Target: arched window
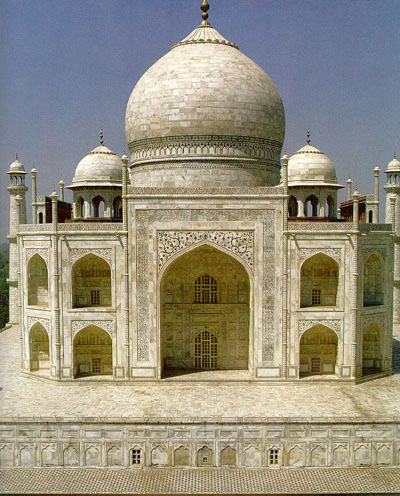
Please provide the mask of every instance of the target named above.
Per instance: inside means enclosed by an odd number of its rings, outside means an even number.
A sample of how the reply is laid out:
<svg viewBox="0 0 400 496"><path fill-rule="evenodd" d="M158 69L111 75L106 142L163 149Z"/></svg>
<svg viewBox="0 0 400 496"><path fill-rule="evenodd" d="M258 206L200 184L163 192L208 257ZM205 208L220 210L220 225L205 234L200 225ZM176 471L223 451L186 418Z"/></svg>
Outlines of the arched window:
<svg viewBox="0 0 400 496"><path fill-rule="evenodd" d="M91 325L78 332L73 341L74 371L74 376L97 375L112 375L112 341L110 335L105 331L94 325Z"/></svg>
<svg viewBox="0 0 400 496"><path fill-rule="evenodd" d="M338 283L338 279L339 269L337 263L330 257L321 253L317 254L305 261L301 269L301 307L318 306L336 306Z"/></svg>
<svg viewBox="0 0 400 496"><path fill-rule="evenodd" d="M36 254L29 260L28 267L28 305L48 306L49 302L48 295L48 272L46 263L40 255Z"/></svg>
<svg viewBox="0 0 400 496"><path fill-rule="evenodd" d="M325 216L331 218L335 217L336 216L335 214L334 207L335 205L334 200L331 195L329 195L326 202L326 207Z"/></svg>
<svg viewBox="0 0 400 496"><path fill-rule="evenodd" d="M374 211L370 210L368 216L368 221L369 223L373 223L373 212Z"/></svg>
<svg viewBox="0 0 400 496"><path fill-rule="evenodd" d="M83 209L84 201L82 197L81 196L77 199L76 204L76 217L78 218L82 218L83 216Z"/></svg>
<svg viewBox="0 0 400 496"><path fill-rule="evenodd" d="M318 208L319 204L318 199L315 195L311 195L306 199L305 204L305 216L308 217L314 217L318 216Z"/></svg>
<svg viewBox="0 0 400 496"><path fill-rule="evenodd" d="M36 323L32 328L29 335L30 355L30 371L50 371L49 343L49 339L48 334L42 324Z"/></svg>
<svg viewBox="0 0 400 496"><path fill-rule="evenodd" d="M114 199L113 204L113 217L116 219L122 219L122 201L120 196L118 196Z"/></svg>
<svg viewBox="0 0 400 496"><path fill-rule="evenodd" d="M72 304L73 308L88 307L109 307L112 305L111 294L111 273L109 264L103 259L95 255L89 254L77 261L74 265L72 271Z"/></svg>
<svg viewBox="0 0 400 496"><path fill-rule="evenodd" d="M217 284L214 278L208 274L204 274L196 279L195 284L195 303L200 303L204 304L209 303L217 303Z"/></svg>
<svg viewBox="0 0 400 496"><path fill-rule="evenodd" d="M40 212L38 218L39 216L39 224L43 224L43 214L44 213Z"/></svg>
<svg viewBox="0 0 400 496"><path fill-rule="evenodd" d="M364 287L363 302L364 306L384 305L384 265L382 259L375 253L368 258L364 268Z"/></svg>
<svg viewBox="0 0 400 496"><path fill-rule="evenodd" d="M335 374L335 369L337 354L338 339L336 333L330 329L320 324L318 324L305 332L302 336L300 342L300 375L310 375Z"/></svg>
<svg viewBox="0 0 400 496"><path fill-rule="evenodd" d="M289 217L297 217L298 213L298 206L297 199L293 196L292 195L289 199L288 208L288 213Z"/></svg>
<svg viewBox="0 0 400 496"><path fill-rule="evenodd" d="M206 330L204 330L196 336L195 341L195 356L194 369L217 369L217 339L214 334Z"/></svg>
<svg viewBox="0 0 400 496"><path fill-rule="evenodd" d="M104 207L105 203L104 198L103 198L99 195L98 195L92 200L93 210L93 217L97 218L102 217L104 217Z"/></svg>
<svg viewBox="0 0 400 496"><path fill-rule="evenodd" d="M381 335L381 331L379 326L375 323L371 323L364 331L363 338L363 374L366 375L381 370L382 365L381 348L380 343Z"/></svg>

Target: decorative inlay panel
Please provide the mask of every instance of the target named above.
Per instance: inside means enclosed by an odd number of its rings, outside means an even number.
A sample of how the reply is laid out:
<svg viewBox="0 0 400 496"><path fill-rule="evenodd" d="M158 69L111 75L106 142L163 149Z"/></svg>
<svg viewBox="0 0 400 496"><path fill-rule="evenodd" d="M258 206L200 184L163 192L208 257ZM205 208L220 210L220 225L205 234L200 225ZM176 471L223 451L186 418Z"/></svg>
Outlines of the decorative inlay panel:
<svg viewBox="0 0 400 496"><path fill-rule="evenodd" d="M40 318L32 316L28 316L27 320L28 330L30 330L34 324L39 323L46 329L49 334L50 332L50 319L44 318Z"/></svg>
<svg viewBox="0 0 400 496"><path fill-rule="evenodd" d="M74 320L71 322L72 334L72 338L81 330L90 325L96 326L108 332L112 337L114 334L114 322L111 320Z"/></svg>
<svg viewBox="0 0 400 496"><path fill-rule="evenodd" d="M342 321L339 319L300 319L298 322L298 326L299 336L300 336L309 329L316 325L320 324L332 330L337 334L340 335L342 327Z"/></svg>
<svg viewBox="0 0 400 496"><path fill-rule="evenodd" d="M148 195L160 195L164 196L179 195L191 195L189 196L197 195L208 196L231 195L235 196L244 195L253 195L257 196L262 195L284 195L284 189L278 186L274 187L230 187L222 188L218 187L214 188L188 188L178 187L174 188L166 187L168 188L152 187L137 187L129 186L128 190L128 194L141 196Z"/></svg>
<svg viewBox="0 0 400 496"><path fill-rule="evenodd" d="M379 325L383 331L385 329L386 319L386 314L384 313L377 313L373 314L369 314L361 316L362 328L363 332L371 323L375 323Z"/></svg>
<svg viewBox="0 0 400 496"><path fill-rule="evenodd" d="M236 159L250 157L262 161L268 161L279 163L282 144L277 141L265 138L243 136L215 135L188 135L186 136L169 136L143 139L132 142L128 144L131 154L131 160L132 164L147 161L156 161L163 158L184 158L188 160L206 156L218 160L228 159L232 157Z"/></svg>
<svg viewBox="0 0 400 496"><path fill-rule="evenodd" d="M28 262L33 256L37 254L45 260L48 265L49 261L49 250L46 248L27 248L26 251L26 258Z"/></svg>
<svg viewBox="0 0 400 496"><path fill-rule="evenodd" d="M194 222L223 220L225 222L250 221L261 220L263 224L263 298L262 319L263 323L262 340L262 361L272 361L274 356L274 334L275 328L274 307L275 273L275 210L233 210L140 210L136 212L137 274L137 319L138 323L137 338L137 361L149 361L149 352L150 340L149 330L150 322L149 274L150 270L149 229L150 225L155 222L188 221Z"/></svg>
<svg viewBox="0 0 400 496"><path fill-rule="evenodd" d="M311 249L305 248L307 249L300 249L298 253L299 258L300 262L316 254L320 253L328 256L332 258L339 264L340 264L341 260L341 251L343 251L339 248L309 248Z"/></svg>
<svg viewBox="0 0 400 496"><path fill-rule="evenodd" d="M73 264L80 258L86 255L91 254L98 256L104 259L111 265L112 261L112 248L104 248L90 249L81 248L77 249L70 249L70 263Z"/></svg>
<svg viewBox="0 0 400 496"><path fill-rule="evenodd" d="M202 241L209 241L226 249L236 254L245 261L248 266L253 270L253 245L254 235L253 231L158 231L158 270L160 271L163 266L173 255L186 248Z"/></svg>

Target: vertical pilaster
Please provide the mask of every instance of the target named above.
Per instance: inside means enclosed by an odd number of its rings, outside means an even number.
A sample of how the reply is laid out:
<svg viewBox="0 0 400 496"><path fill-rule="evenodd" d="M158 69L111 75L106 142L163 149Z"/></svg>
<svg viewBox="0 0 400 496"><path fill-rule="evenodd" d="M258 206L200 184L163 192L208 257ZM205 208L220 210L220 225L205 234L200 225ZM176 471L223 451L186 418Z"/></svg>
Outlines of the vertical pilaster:
<svg viewBox="0 0 400 496"><path fill-rule="evenodd" d="M288 335L288 201L289 197L288 192L288 163L289 157L285 154L282 158L282 182L284 191L283 208L283 245L282 268L283 275L282 284L282 377L286 379L288 371L287 363L288 359L288 345L287 341Z"/></svg>
<svg viewBox="0 0 400 496"><path fill-rule="evenodd" d="M351 377L356 379L357 373L357 344L358 322L358 280L359 276L358 267L358 257L359 217L359 194L356 188L353 194L353 233L352 237L353 241L352 270L352 285L351 290L352 296L351 300L352 306L351 347Z"/></svg>
<svg viewBox="0 0 400 496"><path fill-rule="evenodd" d="M393 223L392 223L394 234L394 280L393 303L393 322L396 326L400 324L400 189L396 189L396 198L393 198L392 205L392 209Z"/></svg>
<svg viewBox="0 0 400 496"><path fill-rule="evenodd" d="M32 181L32 222L33 224L37 224L37 171L34 165L31 171Z"/></svg>
<svg viewBox="0 0 400 496"><path fill-rule="evenodd" d="M128 157L124 154L122 157L122 200L123 216L122 220L123 224L123 232L122 234L124 266L123 271L123 321L125 340L125 377L130 378L130 344L129 321L129 302L130 304L129 295L129 262L128 239L128 209L127 188L128 176L127 178L128 170L127 168L128 164Z"/></svg>
<svg viewBox="0 0 400 496"><path fill-rule="evenodd" d="M52 327L52 333L55 338L56 357L56 361L55 365L56 369L56 375L57 379L61 379L61 336L60 325L59 280L60 275L59 272L58 247L58 195L54 190L50 196L52 204L52 223L51 246L51 264L52 282L51 303L53 324Z"/></svg>
<svg viewBox="0 0 400 496"><path fill-rule="evenodd" d="M23 366L23 322L22 313L23 291L21 282L22 278L21 269L20 252L18 240L18 236L16 239L16 252L14 260L15 265L16 265L15 269L17 273L16 301L15 303L17 308L17 320L20 324L20 344L22 352L22 356L21 357L22 361L21 365ZM15 198L16 207L17 211L16 222L16 234L18 234L21 215L21 207L23 199L19 194Z"/></svg>
<svg viewBox="0 0 400 496"><path fill-rule="evenodd" d="M379 193L379 183L380 173L380 169L377 164L374 170L374 196L375 200L374 215L374 221L372 221L376 224L379 224L379 208L380 204Z"/></svg>

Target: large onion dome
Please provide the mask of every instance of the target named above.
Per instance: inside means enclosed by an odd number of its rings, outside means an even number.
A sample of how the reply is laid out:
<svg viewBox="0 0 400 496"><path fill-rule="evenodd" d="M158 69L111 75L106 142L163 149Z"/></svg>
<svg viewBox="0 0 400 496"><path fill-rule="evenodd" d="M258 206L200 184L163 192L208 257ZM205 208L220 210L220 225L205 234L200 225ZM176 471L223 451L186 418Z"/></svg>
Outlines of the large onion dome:
<svg viewBox="0 0 400 496"><path fill-rule="evenodd" d="M259 66L213 28L205 18L201 25L183 40L175 45L143 75L131 93L126 110L126 134L132 162L132 184L139 186L232 186L277 184L279 180L280 154L284 138L285 124L283 104L277 89L271 79Z"/></svg>

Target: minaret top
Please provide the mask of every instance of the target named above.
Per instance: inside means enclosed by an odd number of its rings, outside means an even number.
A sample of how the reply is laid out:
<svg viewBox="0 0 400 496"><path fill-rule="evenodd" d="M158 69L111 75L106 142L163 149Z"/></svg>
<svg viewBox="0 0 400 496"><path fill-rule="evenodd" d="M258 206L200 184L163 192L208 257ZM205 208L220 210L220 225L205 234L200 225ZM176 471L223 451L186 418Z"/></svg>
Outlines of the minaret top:
<svg viewBox="0 0 400 496"><path fill-rule="evenodd" d="M207 0L203 0L202 4L201 5L201 10L203 11L202 18L203 20L201 24L204 25L209 25L208 17L209 17L208 13L209 7L208 1Z"/></svg>

